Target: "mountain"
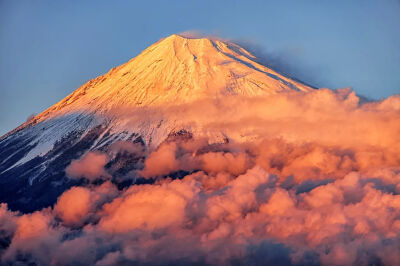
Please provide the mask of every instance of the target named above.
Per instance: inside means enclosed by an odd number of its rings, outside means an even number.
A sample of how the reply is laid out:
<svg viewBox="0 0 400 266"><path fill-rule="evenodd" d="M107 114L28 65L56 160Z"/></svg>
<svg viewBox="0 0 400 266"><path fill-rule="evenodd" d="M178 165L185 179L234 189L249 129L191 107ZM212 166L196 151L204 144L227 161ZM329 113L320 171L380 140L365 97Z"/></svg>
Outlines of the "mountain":
<svg viewBox="0 0 400 266"><path fill-rule="evenodd" d="M80 157L88 151L107 150L114 142L123 141L140 143L145 149L153 149L168 138L177 137L200 137L205 136L212 142L217 143L227 141L231 138L242 138L242 134L209 129L200 121L189 117L191 106L203 101L223 102L228 99L235 98L244 99L256 96L264 96L292 91L308 92L314 89L293 79L286 77L259 63L256 57L242 47L230 42L207 38L187 38L177 35L172 35L150 46L135 58L86 83L62 100L0 138L0 202L7 202L11 209L23 211L33 211L53 204L58 196L69 187L81 181L69 179L65 174L65 168L75 159ZM115 157L106 167L112 168L116 165L124 165L117 170L122 174L139 167L144 158L135 155Z"/></svg>

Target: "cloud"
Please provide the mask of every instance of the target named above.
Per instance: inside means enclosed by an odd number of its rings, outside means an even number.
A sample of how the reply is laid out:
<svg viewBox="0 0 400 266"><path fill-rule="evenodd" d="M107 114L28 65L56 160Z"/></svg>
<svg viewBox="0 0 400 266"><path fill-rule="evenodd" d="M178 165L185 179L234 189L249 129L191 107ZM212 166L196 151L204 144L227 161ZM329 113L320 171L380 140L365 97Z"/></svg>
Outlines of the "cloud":
<svg viewBox="0 0 400 266"><path fill-rule="evenodd" d="M312 265L399 265L400 193L400 96L395 96L376 102L363 102L349 89L335 91L323 89L308 93L284 93L264 98L227 98L223 101L210 100L197 102L191 106L166 106L125 111L135 127L135 116L178 121L184 125L201 125L203 132L191 131L191 137L175 135L146 150L140 145L122 142L115 144L108 150L90 152L69 166L67 172L71 177L95 180L111 174L105 170L106 163L122 153L129 153L144 157L144 162L135 173L136 177L148 179L146 184L136 184L120 189L110 181L95 182L71 188L62 194L54 206L32 213L24 214L10 211L5 204L0 205L0 249L1 263L16 263L109 265L122 264L196 264L227 265L235 264ZM187 126L187 130L199 128Z"/></svg>
<svg viewBox="0 0 400 266"><path fill-rule="evenodd" d="M57 203L54 208L54 210L63 221L65 224L72 225L81 224L85 217L88 213L90 208L91 203L90 190L86 188L80 187L74 187L69 190L63 193L59 198Z"/></svg>
<svg viewBox="0 0 400 266"><path fill-rule="evenodd" d="M127 190L123 195L112 202L104 206L104 214L98 225L106 231L115 232L124 232L139 228L146 229L155 229L171 227L176 224L180 224L184 219L185 213L185 208L188 202L194 195L195 188L191 183L172 182L163 184L159 186L146 185L139 188L134 186Z"/></svg>
<svg viewBox="0 0 400 266"><path fill-rule="evenodd" d="M107 162L107 155L103 153L99 152L88 152L81 158L77 160L73 160L70 165L66 169L66 173L68 177L73 178L85 178L91 181L93 181L102 177L106 177L107 178L111 176L105 171L104 167Z"/></svg>
<svg viewBox="0 0 400 266"><path fill-rule="evenodd" d="M160 146L157 150L151 153L148 157L145 162L145 168L139 173L145 177L158 176L166 175L179 169L178 162L175 157L176 143L169 143Z"/></svg>
<svg viewBox="0 0 400 266"><path fill-rule="evenodd" d="M117 195L117 189L110 182L106 182L101 185L92 189L84 187L73 187L65 192L59 197L57 202L54 208L54 212L55 216L60 218L65 225L72 227L77 227L81 226L91 218L90 215L94 214L98 205L109 201Z"/></svg>
<svg viewBox="0 0 400 266"><path fill-rule="evenodd" d="M234 175L238 175L244 173L249 167L251 163L246 153L216 152L209 152L201 155L201 161L202 165L201 168L208 173L215 173L226 172L230 173Z"/></svg>

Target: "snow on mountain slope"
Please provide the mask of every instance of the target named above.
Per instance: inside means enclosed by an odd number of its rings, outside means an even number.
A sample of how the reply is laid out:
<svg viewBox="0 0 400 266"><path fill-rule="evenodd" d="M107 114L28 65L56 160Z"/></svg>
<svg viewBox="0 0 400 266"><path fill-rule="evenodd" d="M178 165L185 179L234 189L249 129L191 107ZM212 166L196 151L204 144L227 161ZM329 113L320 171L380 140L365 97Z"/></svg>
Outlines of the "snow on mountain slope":
<svg viewBox="0 0 400 266"><path fill-rule="evenodd" d="M20 163L42 154L50 150L55 141L72 130L83 127L90 128L86 120L93 121L89 117L97 117L96 122L91 122L92 126L99 125L104 117L113 121L112 131L126 130L138 133L148 142L152 139L155 146L169 134L168 130L173 130L176 125L162 125L155 132L153 123L160 124L165 117L151 123L152 117L148 117L134 124L125 116L126 110L143 106L162 106L183 104L203 99L218 99L222 100L227 96L237 95L246 96L268 95L293 90L309 92L312 88L283 76L266 67L255 62L255 57L247 51L236 44L207 38L201 38L195 39L182 37L178 35L172 35L152 45L127 63L112 69L108 73L91 80L60 101L32 119L19 128L29 127L40 122L57 119L55 123L49 122L52 126L43 126L40 132L36 132L38 139L34 139L39 145L26 156ZM76 122L71 121L71 116L76 117ZM60 117L69 117L64 122ZM118 129L118 125L126 126ZM121 113L115 110L123 110ZM84 124L79 125L78 121Z"/></svg>

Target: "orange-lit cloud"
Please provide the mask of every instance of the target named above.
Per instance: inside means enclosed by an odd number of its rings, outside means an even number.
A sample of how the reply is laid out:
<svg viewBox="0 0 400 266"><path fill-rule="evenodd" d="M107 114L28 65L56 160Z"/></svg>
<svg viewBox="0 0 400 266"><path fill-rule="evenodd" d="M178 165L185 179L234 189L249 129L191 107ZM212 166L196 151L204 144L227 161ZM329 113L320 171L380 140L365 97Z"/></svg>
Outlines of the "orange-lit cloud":
<svg viewBox="0 0 400 266"><path fill-rule="evenodd" d="M104 167L107 162L107 157L105 154L98 152L89 152L78 160L72 161L70 165L66 169L66 174L71 178L85 178L89 180L93 180L109 176L104 169Z"/></svg>

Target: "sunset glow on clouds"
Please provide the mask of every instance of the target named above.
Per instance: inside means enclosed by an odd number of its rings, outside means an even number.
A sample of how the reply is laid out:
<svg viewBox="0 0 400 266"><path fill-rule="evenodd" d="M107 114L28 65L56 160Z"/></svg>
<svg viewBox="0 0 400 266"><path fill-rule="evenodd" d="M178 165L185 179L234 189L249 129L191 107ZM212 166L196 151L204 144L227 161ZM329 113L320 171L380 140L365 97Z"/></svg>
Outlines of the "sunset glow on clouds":
<svg viewBox="0 0 400 266"><path fill-rule="evenodd" d="M84 264L113 265L126 263L147 264L192 264L305 265L400 265L400 96L395 96L376 102L363 102L350 90L333 90L324 89L306 93L294 92L262 97L243 99L227 98L225 102L203 101L192 106L159 107L151 112L182 116L182 124L202 123L209 132L222 130L228 133L229 142L211 143L206 136L195 136L190 139L174 139L165 141L157 148L147 150L129 142L119 142L106 151L88 152L66 168L67 177L87 179L85 187L73 187L63 193L54 206L33 213L25 214L10 211L4 203L0 208L0 235L2 239L9 239L10 245L0 253L3 263L19 261L56 265ZM146 157L142 168L127 174L133 179L142 179L150 182L119 189L113 182L113 173L104 168L108 161L121 150ZM233 141L241 134L247 135L243 141ZM136 115L146 114L150 110L144 110ZM173 178L181 171L181 178Z"/></svg>

